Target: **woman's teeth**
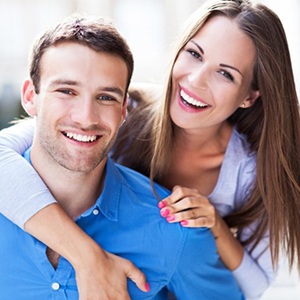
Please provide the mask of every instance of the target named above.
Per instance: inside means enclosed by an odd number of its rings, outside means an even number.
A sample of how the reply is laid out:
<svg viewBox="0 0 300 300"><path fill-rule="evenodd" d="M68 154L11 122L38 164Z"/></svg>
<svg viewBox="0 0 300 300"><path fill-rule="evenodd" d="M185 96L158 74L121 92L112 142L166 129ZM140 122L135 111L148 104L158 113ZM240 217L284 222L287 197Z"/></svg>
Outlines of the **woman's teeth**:
<svg viewBox="0 0 300 300"><path fill-rule="evenodd" d="M193 98L188 95L182 90L180 90L180 95L184 101L185 101L189 104L194 106L204 108L202 107L207 107L208 105L201 102Z"/></svg>

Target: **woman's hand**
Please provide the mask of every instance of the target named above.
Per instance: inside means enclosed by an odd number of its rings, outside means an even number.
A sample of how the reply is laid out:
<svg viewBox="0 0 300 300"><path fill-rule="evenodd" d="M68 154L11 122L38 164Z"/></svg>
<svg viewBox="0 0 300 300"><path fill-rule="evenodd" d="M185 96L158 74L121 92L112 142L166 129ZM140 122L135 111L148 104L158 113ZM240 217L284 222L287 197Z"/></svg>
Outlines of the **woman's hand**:
<svg viewBox="0 0 300 300"><path fill-rule="evenodd" d="M144 274L129 261L125 259L107 252L99 248L95 254L90 252L86 255L84 264L76 267L76 277L80 300L131 300L127 291L127 278L129 278L136 283L137 287L145 292L149 291L149 287L147 283Z"/></svg>
<svg viewBox="0 0 300 300"><path fill-rule="evenodd" d="M175 186L172 191L172 194L168 197L159 202L158 206L162 209L160 212L161 216L165 217L167 221L171 223L176 222L180 222L181 225L187 227L206 227L213 228L216 224L216 211L214 207L207 198L203 196L199 193L197 189L186 188L179 186Z"/></svg>
<svg viewBox="0 0 300 300"><path fill-rule="evenodd" d="M208 199L199 193L197 189L186 188L179 186L175 186L172 191L172 194L168 197L159 202L158 206L161 208L160 214L170 223L178 222L185 227L206 227L210 228L212 233L216 240L216 245L221 259L225 265L230 270L235 270L240 264L242 260L244 251L242 246L238 240L234 236L222 218Z"/></svg>
<svg viewBox="0 0 300 300"><path fill-rule="evenodd" d="M125 259L109 253L104 250L89 236L78 226L72 220L58 204L51 204L42 209L30 218L25 224L25 230L47 245L56 252L65 257L71 263L75 270L76 274L76 279L79 295L79 300L130 300L127 288L127 278L131 279L136 284L138 288L145 292L149 291L149 286L146 281L145 275L132 263Z"/></svg>

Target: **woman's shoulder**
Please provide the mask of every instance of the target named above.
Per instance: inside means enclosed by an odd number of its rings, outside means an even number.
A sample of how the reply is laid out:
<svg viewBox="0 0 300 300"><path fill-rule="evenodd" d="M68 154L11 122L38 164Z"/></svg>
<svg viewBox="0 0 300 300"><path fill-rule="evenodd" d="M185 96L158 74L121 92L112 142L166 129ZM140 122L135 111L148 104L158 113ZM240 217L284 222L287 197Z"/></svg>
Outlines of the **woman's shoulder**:
<svg viewBox="0 0 300 300"><path fill-rule="evenodd" d="M256 153L252 151L251 152L250 144L248 143L246 135L239 133L236 128L234 128L228 145L228 151L229 155L235 156L235 158L244 159L248 160L251 159L255 159L256 155Z"/></svg>
<svg viewBox="0 0 300 300"><path fill-rule="evenodd" d="M239 133L236 129L234 129L230 140L228 146L223 163L224 167L227 171L226 173L231 172L235 169L237 177L241 177L239 181L243 181L243 179L247 181L255 175L256 171L256 153L251 150L250 145L247 141L247 137L243 134Z"/></svg>
<svg viewBox="0 0 300 300"><path fill-rule="evenodd" d="M222 216L227 215L247 200L252 189L256 172L256 154L250 150L250 146L245 135L241 134L235 129L234 129L230 138L222 165L217 185L216 186L210 197L211 202L215 205Z"/></svg>

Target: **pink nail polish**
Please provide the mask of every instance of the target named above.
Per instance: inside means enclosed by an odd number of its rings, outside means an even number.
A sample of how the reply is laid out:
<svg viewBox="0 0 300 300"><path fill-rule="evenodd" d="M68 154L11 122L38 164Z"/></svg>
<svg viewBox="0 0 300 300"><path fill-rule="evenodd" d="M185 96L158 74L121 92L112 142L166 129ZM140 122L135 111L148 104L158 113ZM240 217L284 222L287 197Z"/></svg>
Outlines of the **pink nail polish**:
<svg viewBox="0 0 300 300"><path fill-rule="evenodd" d="M160 201L158 204L159 209L160 208L164 208L166 205L167 204L163 201Z"/></svg>
<svg viewBox="0 0 300 300"><path fill-rule="evenodd" d="M188 221L186 220L184 220L179 223L183 226L184 226L188 225Z"/></svg>
<svg viewBox="0 0 300 300"><path fill-rule="evenodd" d="M160 214L162 215L160 216L167 217L170 213L169 209L163 209L165 210L161 210Z"/></svg>
<svg viewBox="0 0 300 300"><path fill-rule="evenodd" d="M175 220L175 216L173 215L169 215L166 219L168 222L173 221Z"/></svg>
<svg viewBox="0 0 300 300"><path fill-rule="evenodd" d="M150 287L148 283L146 283L145 286L146 291L149 292L150 291Z"/></svg>

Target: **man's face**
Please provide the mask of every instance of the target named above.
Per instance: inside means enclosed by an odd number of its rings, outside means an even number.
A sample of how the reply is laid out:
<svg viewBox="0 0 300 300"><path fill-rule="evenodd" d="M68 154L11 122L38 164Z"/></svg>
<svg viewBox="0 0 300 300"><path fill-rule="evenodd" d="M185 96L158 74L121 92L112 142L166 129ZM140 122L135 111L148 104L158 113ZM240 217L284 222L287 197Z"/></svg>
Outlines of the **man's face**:
<svg viewBox="0 0 300 300"><path fill-rule="evenodd" d="M40 94L35 94L31 81L25 82L23 89L23 103L29 114L37 116L36 134L33 146L33 150L43 155L52 165L57 164L71 171L87 173L96 168L109 151L116 138L118 130L126 114L126 106L124 102L128 73L126 64L120 57L101 52L97 52L86 46L71 42L64 42L50 48L45 52L41 60Z"/></svg>

